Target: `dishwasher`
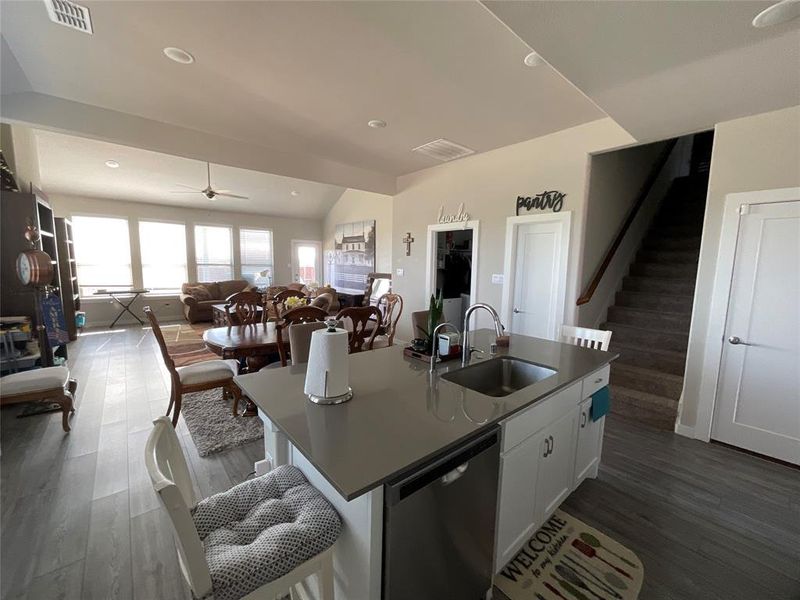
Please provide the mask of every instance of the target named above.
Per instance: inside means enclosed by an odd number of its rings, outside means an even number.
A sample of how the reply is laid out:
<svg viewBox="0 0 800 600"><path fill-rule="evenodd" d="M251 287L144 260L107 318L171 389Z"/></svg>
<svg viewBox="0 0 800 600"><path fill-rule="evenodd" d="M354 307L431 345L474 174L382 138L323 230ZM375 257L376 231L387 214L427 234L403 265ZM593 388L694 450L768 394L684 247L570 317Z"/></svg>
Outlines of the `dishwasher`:
<svg viewBox="0 0 800 600"><path fill-rule="evenodd" d="M386 485L384 499L383 583L383 600L485 600L491 587L499 470L499 428L493 430L470 441L406 475Z"/></svg>

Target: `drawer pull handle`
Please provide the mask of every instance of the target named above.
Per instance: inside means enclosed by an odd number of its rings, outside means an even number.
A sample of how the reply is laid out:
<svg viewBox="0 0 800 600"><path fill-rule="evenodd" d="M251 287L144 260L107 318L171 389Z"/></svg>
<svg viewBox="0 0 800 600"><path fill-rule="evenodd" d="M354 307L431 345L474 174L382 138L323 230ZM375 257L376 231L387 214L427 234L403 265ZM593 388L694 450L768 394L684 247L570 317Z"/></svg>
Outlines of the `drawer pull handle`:
<svg viewBox="0 0 800 600"><path fill-rule="evenodd" d="M588 420L586 411L582 411L581 414L581 422L580 427L583 428L586 426Z"/></svg>
<svg viewBox="0 0 800 600"><path fill-rule="evenodd" d="M594 383L597 384L597 383L601 383L603 380L603 378L601 377L599 378L597 378Z"/></svg>

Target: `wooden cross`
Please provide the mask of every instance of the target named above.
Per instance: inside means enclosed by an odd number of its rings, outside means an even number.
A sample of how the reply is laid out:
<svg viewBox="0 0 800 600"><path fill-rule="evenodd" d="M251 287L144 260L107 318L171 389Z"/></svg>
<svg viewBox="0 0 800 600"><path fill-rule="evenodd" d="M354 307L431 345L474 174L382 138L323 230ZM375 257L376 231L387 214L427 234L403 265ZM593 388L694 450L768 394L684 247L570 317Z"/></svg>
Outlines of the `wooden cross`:
<svg viewBox="0 0 800 600"><path fill-rule="evenodd" d="M406 236L402 239L402 243L406 245L406 256L410 256L411 250L411 245L415 240L412 236L411 238L411 233L407 232Z"/></svg>

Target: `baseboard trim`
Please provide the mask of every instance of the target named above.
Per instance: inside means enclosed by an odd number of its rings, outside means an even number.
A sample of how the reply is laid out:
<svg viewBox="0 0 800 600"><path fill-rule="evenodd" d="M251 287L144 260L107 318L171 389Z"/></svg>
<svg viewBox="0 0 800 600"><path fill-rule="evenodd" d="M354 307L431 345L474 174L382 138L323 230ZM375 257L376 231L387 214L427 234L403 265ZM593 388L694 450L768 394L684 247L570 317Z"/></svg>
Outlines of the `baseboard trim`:
<svg viewBox="0 0 800 600"><path fill-rule="evenodd" d="M694 439L695 435L694 427L687 426L676 422L674 432L679 435L690 438Z"/></svg>

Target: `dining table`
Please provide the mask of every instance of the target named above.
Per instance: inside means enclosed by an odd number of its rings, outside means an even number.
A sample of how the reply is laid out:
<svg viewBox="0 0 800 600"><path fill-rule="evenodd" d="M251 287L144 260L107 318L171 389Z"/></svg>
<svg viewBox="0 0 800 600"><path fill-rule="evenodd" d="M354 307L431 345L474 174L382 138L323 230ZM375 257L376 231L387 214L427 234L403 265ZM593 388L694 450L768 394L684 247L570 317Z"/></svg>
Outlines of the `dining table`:
<svg viewBox="0 0 800 600"><path fill-rule="evenodd" d="M208 349L223 359L233 359L240 360L244 359L247 372L256 372L271 362L270 358L276 358L279 351L276 326L274 322L268 322L249 325L240 325L210 328L203 333L203 340ZM248 397L244 416L257 416L257 410L255 405ZM284 348L289 348L288 334L283 340Z"/></svg>

